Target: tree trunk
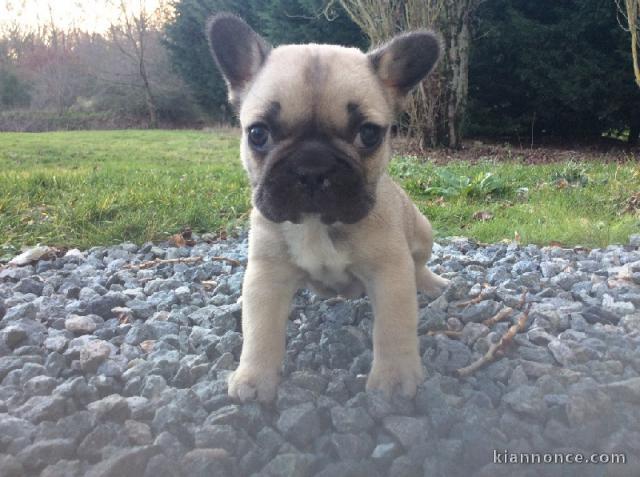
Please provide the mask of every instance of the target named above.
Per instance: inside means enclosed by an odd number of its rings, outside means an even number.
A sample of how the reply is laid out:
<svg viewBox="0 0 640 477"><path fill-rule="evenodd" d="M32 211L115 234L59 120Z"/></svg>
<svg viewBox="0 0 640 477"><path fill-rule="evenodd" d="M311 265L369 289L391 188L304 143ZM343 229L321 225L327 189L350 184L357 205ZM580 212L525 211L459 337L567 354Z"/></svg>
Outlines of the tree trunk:
<svg viewBox="0 0 640 477"><path fill-rule="evenodd" d="M141 56L139 66L140 74L143 84L145 96L149 118L149 128L154 129L158 127L157 110L155 99L152 93L146 70L144 63L144 57Z"/></svg>
<svg viewBox="0 0 640 477"><path fill-rule="evenodd" d="M444 42L443 48L444 52L438 75L434 75L431 88L436 81L440 84L437 90L441 93L440 107L433 112L435 116L434 120L424 122L423 137L423 143L433 145L442 145L452 148L461 148L462 128L465 116L468 91L468 78L470 35L470 16L476 6L476 0L445 0L439 23Z"/></svg>

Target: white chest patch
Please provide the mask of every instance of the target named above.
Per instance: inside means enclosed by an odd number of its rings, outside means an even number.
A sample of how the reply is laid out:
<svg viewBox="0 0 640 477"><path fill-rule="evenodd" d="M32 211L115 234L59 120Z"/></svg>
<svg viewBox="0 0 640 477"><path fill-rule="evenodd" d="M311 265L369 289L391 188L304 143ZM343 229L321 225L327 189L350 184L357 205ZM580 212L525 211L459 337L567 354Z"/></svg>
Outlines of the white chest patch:
<svg viewBox="0 0 640 477"><path fill-rule="evenodd" d="M286 223L284 230L284 234L292 259L296 265L308 273L312 279L330 286L347 283L351 280L346 270L350 263L349 257L346 251L337 249L328 232L328 226L324 224L317 218L307 218L300 224Z"/></svg>

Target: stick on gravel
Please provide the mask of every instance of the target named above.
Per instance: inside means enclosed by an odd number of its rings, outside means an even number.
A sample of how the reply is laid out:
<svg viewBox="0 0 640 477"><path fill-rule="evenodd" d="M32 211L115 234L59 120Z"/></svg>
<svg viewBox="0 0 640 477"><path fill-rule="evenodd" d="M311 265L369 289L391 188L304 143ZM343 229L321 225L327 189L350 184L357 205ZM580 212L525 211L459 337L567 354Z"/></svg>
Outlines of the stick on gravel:
<svg viewBox="0 0 640 477"><path fill-rule="evenodd" d="M498 342L491 345L487 353L477 360L466 367L460 368L455 373L460 377L465 377L470 375L480 368L489 363L493 362L496 358L496 354L502 352L512 341L516 334L524 330L528 319L530 305L520 316L517 323L511 326Z"/></svg>

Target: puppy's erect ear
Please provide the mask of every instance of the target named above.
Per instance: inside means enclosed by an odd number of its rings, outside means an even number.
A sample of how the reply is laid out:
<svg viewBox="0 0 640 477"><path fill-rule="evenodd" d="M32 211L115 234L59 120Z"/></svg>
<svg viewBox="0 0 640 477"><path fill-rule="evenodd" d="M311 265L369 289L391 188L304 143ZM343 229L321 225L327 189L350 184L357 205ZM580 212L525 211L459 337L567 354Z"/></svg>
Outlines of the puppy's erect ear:
<svg viewBox="0 0 640 477"><path fill-rule="evenodd" d="M397 99L401 99L431 71L439 58L441 49L438 37L430 31L422 30L398 35L382 46L367 54L374 69L384 85L392 90Z"/></svg>
<svg viewBox="0 0 640 477"><path fill-rule="evenodd" d="M229 100L234 106L239 107L247 88L255 77L266 60L271 48L265 40L259 35L245 22L237 16L227 13L220 13L210 18L207 25L207 33L212 54L227 84L229 93Z"/></svg>

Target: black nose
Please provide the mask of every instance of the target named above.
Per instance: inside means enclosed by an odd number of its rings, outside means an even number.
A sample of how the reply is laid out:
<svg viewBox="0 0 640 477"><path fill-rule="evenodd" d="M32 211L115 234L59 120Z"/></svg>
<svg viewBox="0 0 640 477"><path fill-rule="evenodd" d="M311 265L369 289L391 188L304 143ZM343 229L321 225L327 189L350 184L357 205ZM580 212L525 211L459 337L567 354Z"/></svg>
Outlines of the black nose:
<svg viewBox="0 0 640 477"><path fill-rule="evenodd" d="M309 163L305 164L302 164L297 167L295 172L299 184L311 190L316 190L330 185L330 178L332 171L332 165L325 163L316 163L314 164Z"/></svg>

